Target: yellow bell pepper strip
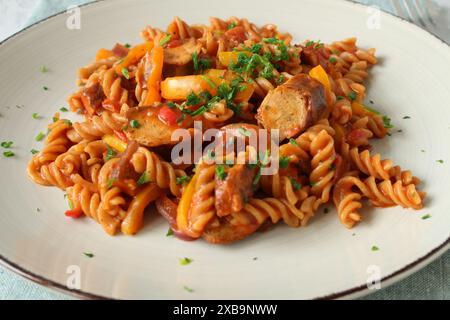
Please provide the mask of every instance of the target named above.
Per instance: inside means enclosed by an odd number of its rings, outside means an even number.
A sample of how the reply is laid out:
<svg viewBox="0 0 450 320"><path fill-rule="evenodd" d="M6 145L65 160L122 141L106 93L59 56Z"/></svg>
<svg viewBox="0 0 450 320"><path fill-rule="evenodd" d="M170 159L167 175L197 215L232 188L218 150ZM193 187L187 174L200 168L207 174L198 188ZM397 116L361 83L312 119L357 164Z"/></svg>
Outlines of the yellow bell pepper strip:
<svg viewBox="0 0 450 320"><path fill-rule="evenodd" d="M106 59L111 57L115 55L114 54L111 50L109 50L102 48L103 49L99 49L96 55L96 61L98 61Z"/></svg>
<svg viewBox="0 0 450 320"><path fill-rule="evenodd" d="M230 71L214 69L210 69L202 75L192 75L166 78L161 84L161 91L162 97L168 100L174 100L178 101L187 99L188 95L192 93L199 94L202 92L207 91L213 96L217 95L217 88L223 83L231 83L231 81L237 77L235 73ZM250 84L241 83L245 88L237 93L235 100L238 102L247 102L253 94L254 90L254 86Z"/></svg>
<svg viewBox="0 0 450 320"><path fill-rule="evenodd" d="M125 217L121 225L121 231L126 235L133 235L137 233L141 228L143 224L144 211L148 204L154 201L161 196L162 190L154 183L150 183L144 187L133 199L130 204Z"/></svg>
<svg viewBox="0 0 450 320"><path fill-rule="evenodd" d="M331 85L328 76L326 72L321 65L319 65L310 70L309 75L311 77L319 81L328 91L329 92L331 92Z"/></svg>
<svg viewBox="0 0 450 320"><path fill-rule="evenodd" d="M352 113L357 116L372 116L379 115L379 113L377 111L369 109L369 108L360 103L356 102L352 102L351 106L352 108Z"/></svg>
<svg viewBox="0 0 450 320"><path fill-rule="evenodd" d="M226 51L222 52L219 52L218 56L219 60L220 63L224 66L230 66L231 64L235 64L238 62L238 58L239 54L243 53L249 57L253 56L252 55L252 53L247 51Z"/></svg>
<svg viewBox="0 0 450 320"><path fill-rule="evenodd" d="M117 151L121 153L125 151L127 147L127 143L123 141L114 135L104 135L102 138L103 142L104 142L109 146Z"/></svg>
<svg viewBox="0 0 450 320"><path fill-rule="evenodd" d="M199 238L197 237L201 236L195 233L190 230L189 225L189 216L190 206L195 192L195 188L198 178L198 172L192 178L183 193L177 209L177 218L176 216L177 227L180 232L186 235L195 238Z"/></svg>
<svg viewBox="0 0 450 320"><path fill-rule="evenodd" d="M152 69L147 81L147 88L148 92L145 99L144 104L148 106L156 102L161 102L160 88L160 84L162 75L164 60L164 49L160 46L156 46L158 47L153 48L151 55L151 61Z"/></svg>
<svg viewBox="0 0 450 320"><path fill-rule="evenodd" d="M146 43L138 45L130 49L127 56L115 67L116 72L121 75L123 67L124 68L126 68L138 62L146 53L151 51L153 48L154 44L151 42L146 42Z"/></svg>

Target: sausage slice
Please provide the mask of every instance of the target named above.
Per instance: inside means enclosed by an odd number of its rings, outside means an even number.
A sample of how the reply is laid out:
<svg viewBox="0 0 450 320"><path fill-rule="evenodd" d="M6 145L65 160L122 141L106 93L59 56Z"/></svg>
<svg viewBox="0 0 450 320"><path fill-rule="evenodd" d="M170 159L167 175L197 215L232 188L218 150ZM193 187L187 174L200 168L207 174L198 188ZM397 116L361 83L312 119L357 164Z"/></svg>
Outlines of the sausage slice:
<svg viewBox="0 0 450 320"><path fill-rule="evenodd" d="M260 125L267 129L279 129L280 141L297 135L319 120L322 114L327 108L325 89L321 83L305 74L299 74L289 80L268 93L260 106L256 117Z"/></svg>
<svg viewBox="0 0 450 320"><path fill-rule="evenodd" d="M173 132L177 127L170 127L159 119L157 113L159 109L155 107L138 107L136 108L130 108L127 115L129 122L136 120L139 125L136 129L129 125L123 129L129 140L135 140L140 144L149 147L155 147L165 145L175 144L176 142L171 141L171 136Z"/></svg>

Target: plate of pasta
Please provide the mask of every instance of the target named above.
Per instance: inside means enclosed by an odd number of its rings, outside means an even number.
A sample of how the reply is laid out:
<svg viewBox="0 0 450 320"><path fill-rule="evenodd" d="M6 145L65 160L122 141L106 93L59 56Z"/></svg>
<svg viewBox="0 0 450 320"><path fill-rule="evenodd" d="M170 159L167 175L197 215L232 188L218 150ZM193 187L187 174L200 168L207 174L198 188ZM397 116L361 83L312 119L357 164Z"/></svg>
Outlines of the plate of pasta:
<svg viewBox="0 0 450 320"><path fill-rule="evenodd" d="M153 2L137 1L102 1L66 11L23 31L0 44L2 67L0 105L1 170L0 217L0 256L2 263L34 281L86 298L213 299L299 299L356 297L386 286L419 269L449 248L449 198L445 193L450 189L449 154L450 115L449 46L412 24L375 9L344 1L279 0L276 5L267 0L242 2L230 0L225 8L217 2L195 1L184 7L176 0Z"/></svg>

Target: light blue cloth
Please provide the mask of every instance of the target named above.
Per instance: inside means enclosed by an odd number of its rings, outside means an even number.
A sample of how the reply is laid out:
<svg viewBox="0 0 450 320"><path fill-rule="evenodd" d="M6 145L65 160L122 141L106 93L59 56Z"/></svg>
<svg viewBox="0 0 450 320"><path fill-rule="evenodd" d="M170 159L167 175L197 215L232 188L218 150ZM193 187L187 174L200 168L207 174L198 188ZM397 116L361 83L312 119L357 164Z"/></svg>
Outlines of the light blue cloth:
<svg viewBox="0 0 450 320"><path fill-rule="evenodd" d="M390 287L378 291L364 298L367 299L450 299L450 252L447 252L445 255L425 268L402 281ZM41 299L71 299L71 297L38 285L15 274L0 267L0 299L28 299L32 300ZM79 5L93 0L40 0L28 22L30 24L43 19L58 12L64 11L71 5ZM382 0L360 0L358 1L365 4L376 5L385 10L391 12L395 12L390 1Z"/></svg>

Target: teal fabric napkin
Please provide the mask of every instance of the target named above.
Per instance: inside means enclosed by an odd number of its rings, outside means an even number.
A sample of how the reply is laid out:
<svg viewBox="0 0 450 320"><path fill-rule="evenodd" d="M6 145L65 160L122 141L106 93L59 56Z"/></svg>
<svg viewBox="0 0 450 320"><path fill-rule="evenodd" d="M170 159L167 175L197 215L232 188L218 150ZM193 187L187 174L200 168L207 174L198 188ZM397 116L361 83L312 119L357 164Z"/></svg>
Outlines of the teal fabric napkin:
<svg viewBox="0 0 450 320"><path fill-rule="evenodd" d="M450 299L450 252L448 252L439 259L420 271L408 277L402 281L387 288L382 288L362 299L385 299L389 300L396 299ZM0 267L0 300L5 299L25 299L29 300L44 299L73 299L68 296L38 285L15 274L5 269ZM35 8L33 13L28 21L28 25L41 20L56 13L64 11L71 5L80 5L85 3L92 2L92 0L40 0ZM386 11L393 13L394 9L391 1L381 0L359 0L358 2L370 5L375 5Z"/></svg>

